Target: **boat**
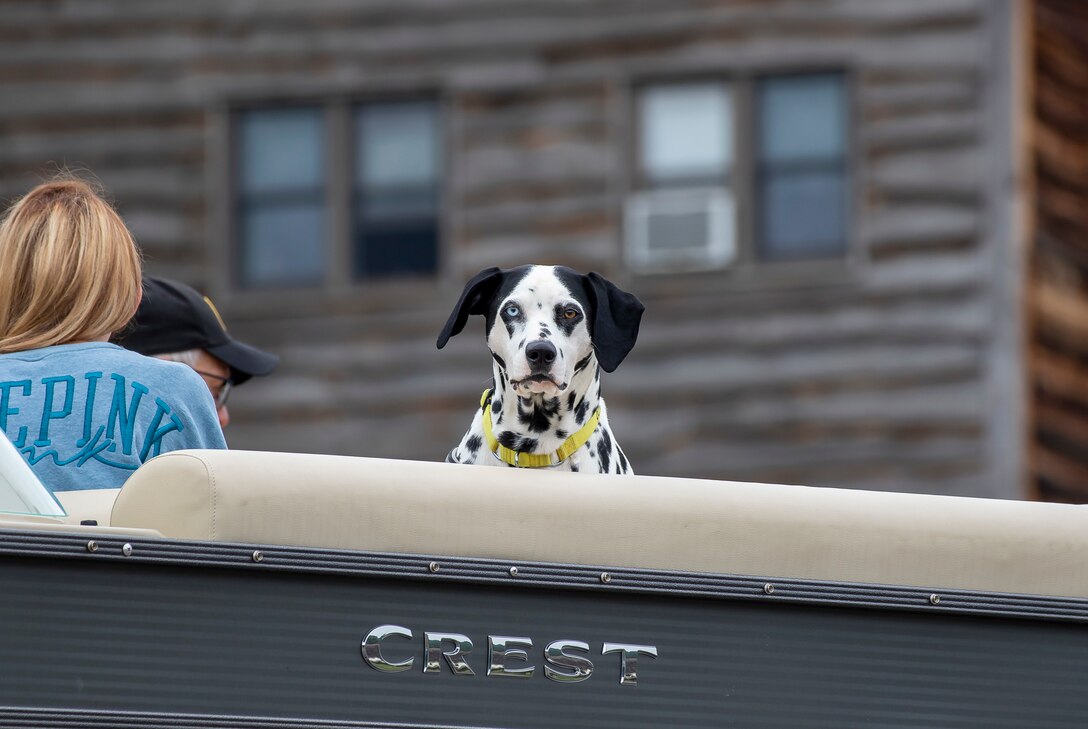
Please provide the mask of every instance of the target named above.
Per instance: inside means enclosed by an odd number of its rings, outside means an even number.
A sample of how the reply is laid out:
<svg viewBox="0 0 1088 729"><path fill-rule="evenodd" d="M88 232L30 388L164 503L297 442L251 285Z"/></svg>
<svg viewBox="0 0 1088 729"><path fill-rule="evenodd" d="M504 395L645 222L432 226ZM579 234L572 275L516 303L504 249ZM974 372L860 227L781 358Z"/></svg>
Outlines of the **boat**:
<svg viewBox="0 0 1088 729"><path fill-rule="evenodd" d="M1085 506L646 476L625 477L340 456L242 451L175 451L143 464L120 490L60 492L64 515L0 513L0 725L7 727L375 727L529 729L564 727L1083 727L1088 721L1088 513Z"/></svg>

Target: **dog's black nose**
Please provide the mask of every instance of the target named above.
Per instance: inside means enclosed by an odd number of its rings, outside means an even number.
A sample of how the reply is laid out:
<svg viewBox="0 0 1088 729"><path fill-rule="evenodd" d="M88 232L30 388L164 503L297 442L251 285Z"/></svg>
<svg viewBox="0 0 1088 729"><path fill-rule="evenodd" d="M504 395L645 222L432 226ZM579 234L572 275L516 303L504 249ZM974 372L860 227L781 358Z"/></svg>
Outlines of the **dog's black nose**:
<svg viewBox="0 0 1088 729"><path fill-rule="evenodd" d="M526 346L526 357L533 372L541 371L551 366L555 360L557 355L557 349L551 342L543 340L538 340L530 343Z"/></svg>

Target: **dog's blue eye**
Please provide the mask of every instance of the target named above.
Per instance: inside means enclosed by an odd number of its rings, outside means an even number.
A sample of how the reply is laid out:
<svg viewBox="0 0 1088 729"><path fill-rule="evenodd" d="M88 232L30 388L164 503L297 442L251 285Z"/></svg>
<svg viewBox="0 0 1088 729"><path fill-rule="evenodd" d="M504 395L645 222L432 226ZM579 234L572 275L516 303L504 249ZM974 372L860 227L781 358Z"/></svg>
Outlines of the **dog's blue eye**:
<svg viewBox="0 0 1088 729"><path fill-rule="evenodd" d="M512 318L517 317L520 313L520 308L515 305L509 305L505 310L506 315Z"/></svg>

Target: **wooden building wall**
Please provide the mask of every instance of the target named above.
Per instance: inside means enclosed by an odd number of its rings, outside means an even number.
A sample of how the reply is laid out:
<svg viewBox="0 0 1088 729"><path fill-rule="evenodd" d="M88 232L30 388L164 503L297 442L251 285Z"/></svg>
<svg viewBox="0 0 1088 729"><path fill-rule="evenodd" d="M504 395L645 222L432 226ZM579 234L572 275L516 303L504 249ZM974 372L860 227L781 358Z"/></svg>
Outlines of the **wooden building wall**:
<svg viewBox="0 0 1088 729"><path fill-rule="evenodd" d="M537 261L600 271L643 298L648 309L640 342L623 366L604 382L614 428L639 473L998 496L1019 496L1017 411L1005 405L1018 386L1020 361L1010 341L1005 268L1009 241L995 217L1006 204L1010 144L999 117L1006 111L1009 2L982 0L457 0L308 0L145 2L0 0L0 196L17 195L54 163L92 169L114 195L147 254L148 269L212 289L236 334L283 355L280 371L235 393L228 437L233 447L437 459L460 437L490 373L479 322L439 353L433 342L465 279L482 267ZM634 276L622 264L622 202L631 183L632 89L644 79L830 68L843 68L852 80L857 252L847 264L822 268L754 266L720 273ZM436 281L411 281L270 297L243 296L222 285L224 128L230 105L251 100L350 97L404 90L434 90L444 103L448 154L441 274Z"/></svg>
<svg viewBox="0 0 1088 729"><path fill-rule="evenodd" d="M1034 90L1032 152L1035 179L1034 220L1030 264L1030 321L1032 334L1029 355L1032 404L1030 469L1033 495L1046 500L1088 502L1088 5L1070 0L1035 0L1033 7L1033 80Z"/></svg>

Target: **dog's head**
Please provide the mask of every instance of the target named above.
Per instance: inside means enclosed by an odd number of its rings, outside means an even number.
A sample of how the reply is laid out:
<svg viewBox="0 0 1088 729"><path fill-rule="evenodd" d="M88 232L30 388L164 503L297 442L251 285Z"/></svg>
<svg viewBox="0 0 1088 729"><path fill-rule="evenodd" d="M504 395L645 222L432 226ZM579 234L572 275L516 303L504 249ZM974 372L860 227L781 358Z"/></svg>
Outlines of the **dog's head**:
<svg viewBox="0 0 1088 729"><path fill-rule="evenodd" d="M585 275L564 267L542 266L524 266L506 270L490 268L480 272L468 282L437 341L438 349L463 329L470 315L485 315L488 347L520 396L541 393L553 396L567 389L576 375L590 366L594 357L606 372L615 370L635 344L644 307L636 297L623 291L596 273Z"/></svg>

